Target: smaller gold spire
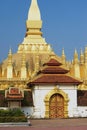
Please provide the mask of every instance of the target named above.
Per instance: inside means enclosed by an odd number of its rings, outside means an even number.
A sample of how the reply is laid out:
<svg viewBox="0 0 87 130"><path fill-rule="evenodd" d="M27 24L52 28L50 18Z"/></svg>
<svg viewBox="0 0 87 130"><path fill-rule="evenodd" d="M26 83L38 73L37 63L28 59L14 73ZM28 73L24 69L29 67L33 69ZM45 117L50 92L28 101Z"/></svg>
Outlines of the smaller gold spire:
<svg viewBox="0 0 87 130"><path fill-rule="evenodd" d="M80 64L84 64L84 55L82 49L80 51Z"/></svg>
<svg viewBox="0 0 87 130"><path fill-rule="evenodd" d="M79 63L77 50L75 49L73 62L74 64L78 64Z"/></svg>
<svg viewBox="0 0 87 130"><path fill-rule="evenodd" d="M13 78L13 72L12 59L12 50L10 48L8 55L8 59L7 72L7 78L9 79Z"/></svg>
<svg viewBox="0 0 87 130"><path fill-rule="evenodd" d="M65 52L63 47L62 51L62 55L66 56L65 55Z"/></svg>
<svg viewBox="0 0 87 130"><path fill-rule="evenodd" d="M75 49L73 62L73 67L74 75L75 77L80 78L80 67L79 63L77 50Z"/></svg>
<svg viewBox="0 0 87 130"><path fill-rule="evenodd" d="M23 79L27 78L27 75L26 64L25 52L23 50L22 56L22 60L21 63L22 61L21 66L21 78Z"/></svg>
<svg viewBox="0 0 87 130"><path fill-rule="evenodd" d="M65 64L66 62L66 58L64 50L64 47L62 50L62 63Z"/></svg>
<svg viewBox="0 0 87 130"><path fill-rule="evenodd" d="M9 55L12 55L12 49L10 47L9 51Z"/></svg>
<svg viewBox="0 0 87 130"><path fill-rule="evenodd" d="M11 47L8 54L8 65L12 65L12 52Z"/></svg>
<svg viewBox="0 0 87 130"><path fill-rule="evenodd" d="M84 55L84 59L85 61L83 62L87 63L87 47L86 45Z"/></svg>

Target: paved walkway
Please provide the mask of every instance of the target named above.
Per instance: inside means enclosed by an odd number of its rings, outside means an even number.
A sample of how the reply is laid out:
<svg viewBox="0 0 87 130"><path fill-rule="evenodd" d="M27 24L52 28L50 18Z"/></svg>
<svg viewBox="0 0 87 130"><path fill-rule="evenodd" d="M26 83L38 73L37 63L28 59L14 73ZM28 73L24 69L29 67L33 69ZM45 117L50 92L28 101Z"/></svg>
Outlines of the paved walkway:
<svg viewBox="0 0 87 130"><path fill-rule="evenodd" d="M78 119L56 119L44 120L46 119L40 120L30 120L32 125L33 126L23 125L23 124L19 126L15 125L12 125L8 126L10 125L4 126L6 125L0 126L0 130L18 130L16 129L21 130L42 130L40 129L44 130L42 129L49 130L87 130L87 118L78 118L80 119L76 118Z"/></svg>
<svg viewBox="0 0 87 130"><path fill-rule="evenodd" d="M68 126L66 127L75 126L87 126L87 118L78 118L76 119L57 119L43 120L45 119L41 120L31 120L31 122L32 126L30 127L41 127L39 128L43 127L41 128L48 127L52 127L50 128L55 127L61 127Z"/></svg>

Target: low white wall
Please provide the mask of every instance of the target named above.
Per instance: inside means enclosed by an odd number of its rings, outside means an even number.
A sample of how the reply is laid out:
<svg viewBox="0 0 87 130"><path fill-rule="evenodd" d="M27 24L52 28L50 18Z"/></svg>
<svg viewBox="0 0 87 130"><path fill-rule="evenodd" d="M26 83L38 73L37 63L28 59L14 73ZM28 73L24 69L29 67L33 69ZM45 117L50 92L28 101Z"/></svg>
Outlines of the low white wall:
<svg viewBox="0 0 87 130"><path fill-rule="evenodd" d="M87 117L87 107L79 107L77 108L79 117Z"/></svg>
<svg viewBox="0 0 87 130"><path fill-rule="evenodd" d="M33 107L22 107L21 109L23 113L27 116L32 116L33 112Z"/></svg>
<svg viewBox="0 0 87 130"><path fill-rule="evenodd" d="M7 110L9 108L7 107L0 107L0 110L4 109L2 110Z"/></svg>
<svg viewBox="0 0 87 130"><path fill-rule="evenodd" d="M76 90L64 90L64 92L68 94L69 101L68 104L68 116L71 117L77 116L76 110L77 106L77 94Z"/></svg>

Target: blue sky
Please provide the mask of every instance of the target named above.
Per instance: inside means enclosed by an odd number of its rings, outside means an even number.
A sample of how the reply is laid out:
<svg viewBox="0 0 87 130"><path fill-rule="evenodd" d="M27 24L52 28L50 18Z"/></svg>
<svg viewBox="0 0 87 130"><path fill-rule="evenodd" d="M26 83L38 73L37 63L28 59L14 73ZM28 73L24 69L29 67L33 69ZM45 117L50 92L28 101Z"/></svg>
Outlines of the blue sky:
<svg viewBox="0 0 87 130"><path fill-rule="evenodd" d="M62 48L64 48L67 59L67 60L71 60L73 57L74 49L76 48L79 54L81 48L82 48L84 52L84 49L87 44L87 0L38 0L38 2L40 9L43 22L43 26L42 30L43 32L43 36L46 39L47 43L50 43L52 47L56 54L60 56L61 54ZM29 8L31 0L0 0L0 61L1 61L7 57L10 46L12 49L13 53L16 53L18 46L18 44L22 43L23 39L25 35L26 29L26 25L25 25L27 18Z"/></svg>

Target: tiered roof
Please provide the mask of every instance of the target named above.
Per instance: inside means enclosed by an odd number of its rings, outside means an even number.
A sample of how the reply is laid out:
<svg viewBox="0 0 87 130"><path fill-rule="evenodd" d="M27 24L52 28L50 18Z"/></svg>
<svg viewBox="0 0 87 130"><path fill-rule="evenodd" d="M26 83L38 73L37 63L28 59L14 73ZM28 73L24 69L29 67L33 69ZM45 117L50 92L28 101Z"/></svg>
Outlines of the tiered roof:
<svg viewBox="0 0 87 130"><path fill-rule="evenodd" d="M36 77L27 84L32 84L32 85L37 84L41 85L39 84L72 84L77 85L83 82L81 82L81 81L73 77L68 74L69 70L67 68L63 67L62 63L57 60L58 59L52 58L46 63L45 63L41 69Z"/></svg>

